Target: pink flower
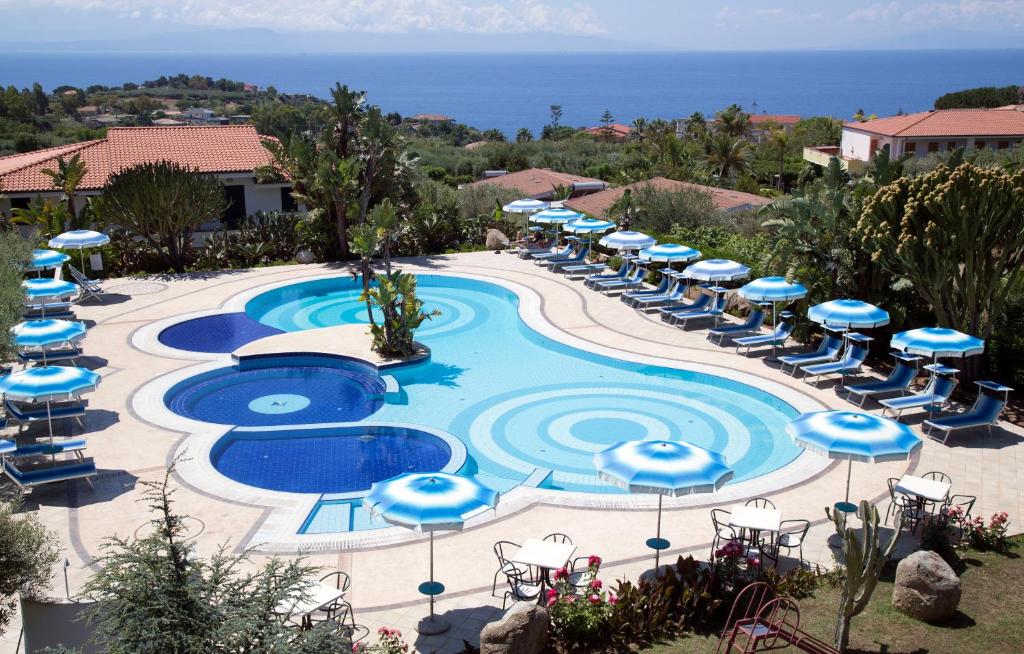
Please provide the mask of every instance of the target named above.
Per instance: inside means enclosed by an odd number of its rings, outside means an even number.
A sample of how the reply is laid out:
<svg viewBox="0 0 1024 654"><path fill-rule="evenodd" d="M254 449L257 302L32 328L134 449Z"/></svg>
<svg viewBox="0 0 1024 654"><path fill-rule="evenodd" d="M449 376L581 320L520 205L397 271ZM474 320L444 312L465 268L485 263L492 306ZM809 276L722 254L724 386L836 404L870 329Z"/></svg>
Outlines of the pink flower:
<svg viewBox="0 0 1024 654"><path fill-rule="evenodd" d="M392 630L391 635L397 638L401 638L402 634L397 628Z"/></svg>
<svg viewBox="0 0 1024 654"><path fill-rule="evenodd" d="M594 555L590 555L588 559L588 567L598 567L601 565L602 561L601 557Z"/></svg>
<svg viewBox="0 0 1024 654"><path fill-rule="evenodd" d="M748 560L748 564L752 567L760 567L761 563L760 559L756 557L752 557Z"/></svg>
<svg viewBox="0 0 1024 654"><path fill-rule="evenodd" d="M546 604L549 608L553 606L557 603L557 597L549 597Z"/></svg>
<svg viewBox="0 0 1024 654"><path fill-rule="evenodd" d="M546 597L549 601L553 599L557 599L558 595L559 594L557 590L553 588L549 588L546 593Z"/></svg>
<svg viewBox="0 0 1024 654"><path fill-rule="evenodd" d="M359 643L354 643L352 646L352 652L357 654L362 651L363 647L364 647L363 644Z"/></svg>
<svg viewBox="0 0 1024 654"><path fill-rule="evenodd" d="M564 598L566 602L571 604L576 602L578 596L574 595L568 595Z"/></svg>
<svg viewBox="0 0 1024 654"><path fill-rule="evenodd" d="M614 605L618 604L618 599L617 595L613 594L610 594L608 600L609 604Z"/></svg>
<svg viewBox="0 0 1024 654"><path fill-rule="evenodd" d="M595 579L590 582L589 587L594 590L599 590L601 589L603 584L602 583L599 579Z"/></svg>
<svg viewBox="0 0 1024 654"><path fill-rule="evenodd" d="M390 631L388 627L380 627L378 630L378 635L382 635L384 636L389 635L389 631Z"/></svg>
<svg viewBox="0 0 1024 654"><path fill-rule="evenodd" d="M588 597L588 601L593 605L599 604L602 601L600 595L596 594L592 594Z"/></svg>
<svg viewBox="0 0 1024 654"><path fill-rule="evenodd" d="M554 576L555 580L563 580L568 578L568 572L566 567L561 567L556 570Z"/></svg>

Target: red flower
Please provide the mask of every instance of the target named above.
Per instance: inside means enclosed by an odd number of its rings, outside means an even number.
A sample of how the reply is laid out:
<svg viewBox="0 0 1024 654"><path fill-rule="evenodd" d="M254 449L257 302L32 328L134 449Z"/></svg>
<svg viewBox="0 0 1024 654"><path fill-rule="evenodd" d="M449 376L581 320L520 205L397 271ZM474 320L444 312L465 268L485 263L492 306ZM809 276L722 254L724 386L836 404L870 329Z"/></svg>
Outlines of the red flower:
<svg viewBox="0 0 1024 654"><path fill-rule="evenodd" d="M602 583L599 579L595 579L590 582L589 587L594 590L600 590L602 587Z"/></svg>
<svg viewBox="0 0 1024 654"><path fill-rule="evenodd" d="M557 597L552 597L548 599L546 604L549 608L553 606L557 603Z"/></svg>
<svg viewBox="0 0 1024 654"><path fill-rule="evenodd" d="M614 594L610 594L608 600L609 604L614 605L618 603L618 599L617 595Z"/></svg>
<svg viewBox="0 0 1024 654"><path fill-rule="evenodd" d="M595 568L600 566L602 562L601 557L594 555L590 555L588 559L588 567Z"/></svg>
<svg viewBox="0 0 1024 654"><path fill-rule="evenodd" d="M588 598L588 602L589 600L590 604L595 605L601 603L601 598L598 594L594 593L596 594L591 594Z"/></svg>
<svg viewBox="0 0 1024 654"><path fill-rule="evenodd" d="M559 594L557 590L553 588L548 588L546 595L547 600L551 601L553 599L557 599Z"/></svg>
<svg viewBox="0 0 1024 654"><path fill-rule="evenodd" d="M363 644L359 643L354 643L351 648L352 652L357 654L363 650L364 646Z"/></svg>
<svg viewBox="0 0 1024 654"><path fill-rule="evenodd" d="M388 627L381 627L377 630L379 635L385 635L383 636L389 635L389 631L390 631Z"/></svg>
<svg viewBox="0 0 1024 654"><path fill-rule="evenodd" d="M576 602L578 596L574 595L568 595L564 598L566 602L571 604Z"/></svg>
<svg viewBox="0 0 1024 654"><path fill-rule="evenodd" d="M556 570L554 576L555 580L563 580L568 578L568 572L566 567L561 567Z"/></svg>

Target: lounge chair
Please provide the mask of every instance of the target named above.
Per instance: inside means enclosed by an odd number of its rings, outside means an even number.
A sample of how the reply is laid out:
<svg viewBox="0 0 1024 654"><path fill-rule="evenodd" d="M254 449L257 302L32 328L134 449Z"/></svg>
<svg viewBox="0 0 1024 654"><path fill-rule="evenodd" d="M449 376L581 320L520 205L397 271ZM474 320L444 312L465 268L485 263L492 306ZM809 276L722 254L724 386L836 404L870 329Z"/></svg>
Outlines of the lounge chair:
<svg viewBox="0 0 1024 654"><path fill-rule="evenodd" d="M593 288L598 283L606 281L611 281L625 279L633 267L632 260L624 260L618 269L610 273L598 274L593 274L586 277L585 282L585 286Z"/></svg>
<svg viewBox="0 0 1024 654"><path fill-rule="evenodd" d="M544 253L533 254L532 257L535 264L540 265L541 262L551 259L563 259L571 257L576 247L575 243L569 243L560 251L551 251Z"/></svg>
<svg viewBox="0 0 1024 654"><path fill-rule="evenodd" d="M549 248L534 248L526 246L520 246L515 250L515 254L522 259L529 259L539 255L553 254L553 251Z"/></svg>
<svg viewBox="0 0 1024 654"><path fill-rule="evenodd" d="M709 330L708 339L720 345L725 338L732 338L750 334L759 330L764 322L765 316L764 310L760 308L754 308L748 315L746 319L743 323L719 327Z"/></svg>
<svg viewBox="0 0 1024 654"><path fill-rule="evenodd" d="M657 287L653 289L630 291L624 293L620 296L620 300L630 306L635 306L634 302L647 298L668 297L671 291L676 285L675 281L669 274L663 274Z"/></svg>
<svg viewBox="0 0 1024 654"><path fill-rule="evenodd" d="M88 296L97 299L100 303L104 302L100 296L103 292L101 285L99 281L90 279L82 272L77 269L68 263L68 268L74 282L80 286L82 290L76 301L80 302Z"/></svg>
<svg viewBox="0 0 1024 654"><path fill-rule="evenodd" d="M893 355L896 359L896 365L886 379L857 385L843 387L848 393L847 399L853 402L853 396L859 396L858 406L863 406L867 397L897 392L902 395L906 393L918 372L916 364L920 357L894 352Z"/></svg>
<svg viewBox="0 0 1024 654"><path fill-rule="evenodd" d="M11 480L20 488L24 490L37 486L52 483L82 479L92 486L90 478L96 475L96 467L93 458L86 458L67 460L52 460L48 457L40 457L30 462L16 465L11 459L4 460L4 471Z"/></svg>
<svg viewBox="0 0 1024 654"><path fill-rule="evenodd" d="M827 331L817 350L807 353L783 356L779 358L781 364L780 370L784 372L786 366L792 366L791 375L795 376L795 372L799 366L833 361L837 358L842 348L843 339L838 335Z"/></svg>
<svg viewBox="0 0 1024 654"><path fill-rule="evenodd" d="M646 274L646 270L643 266L636 265L632 271L622 279L610 280L598 280L591 288L607 294L614 291L625 291L631 289L642 288Z"/></svg>
<svg viewBox="0 0 1024 654"><path fill-rule="evenodd" d="M78 423L80 427L84 429L82 418L86 412L86 405L84 401L78 400L66 403L51 404L48 412L46 406L41 404L29 406L16 404L5 397L4 404L8 419L17 424L22 428L33 422L44 421L49 419L74 418Z"/></svg>
<svg viewBox="0 0 1024 654"><path fill-rule="evenodd" d="M560 266L571 265L583 263L589 252L588 248L582 247L575 254L567 258L556 258L548 259L539 262L539 265L546 267L553 271L557 271Z"/></svg>
<svg viewBox="0 0 1024 654"><path fill-rule="evenodd" d="M859 373L869 352L868 345L871 338L858 334L847 334L848 344L844 355L840 361L801 366L804 373L803 381L809 383L812 378L816 387L822 377L826 375L838 374L842 376L842 383L845 384L845 376Z"/></svg>
<svg viewBox="0 0 1024 654"><path fill-rule="evenodd" d="M685 310L670 314L668 321L680 328L685 329L690 321L695 320L700 320L713 318L717 320L724 312L727 303L727 299L724 294L717 294L710 308L702 311L693 311Z"/></svg>
<svg viewBox="0 0 1024 654"><path fill-rule="evenodd" d="M957 384L957 380L952 374L935 372L924 389L918 393L902 397L888 399L879 401L883 408L882 414L892 411L898 421L903 411L914 408L938 408L947 403L952 392ZM935 370L935 366L926 366L925 368Z"/></svg>
<svg viewBox="0 0 1024 654"><path fill-rule="evenodd" d="M748 348L744 354L749 355L750 348L764 346L782 347L791 335L795 328L795 324L790 320L785 320L776 326L772 333L768 334L761 334L737 338L733 339L735 340L737 354L742 346Z"/></svg>
<svg viewBox="0 0 1024 654"><path fill-rule="evenodd" d="M583 277L603 272L607 267L607 263L592 263L590 264L581 264L569 265L559 268L559 272L563 273L567 279Z"/></svg>
<svg viewBox="0 0 1024 654"><path fill-rule="evenodd" d="M686 299L687 285L681 280L676 280L675 284L666 294L649 295L630 299L628 304L637 310L646 312L663 306L674 305L678 305Z"/></svg>
<svg viewBox="0 0 1024 654"><path fill-rule="evenodd" d="M671 315L684 311L703 311L711 307L712 302L714 298L712 293L702 293L691 302L683 302L659 307L658 310L661 315L662 320L668 321Z"/></svg>
<svg viewBox="0 0 1024 654"><path fill-rule="evenodd" d="M994 382L986 381L978 381L979 390L978 395L972 407L967 411L961 414L933 419L924 420L925 432L930 435L931 430L935 429L945 432L941 443L945 444L950 434L954 431L976 427L987 426L991 432L992 426L998 423L999 417L1007 402L1007 395L1012 389Z"/></svg>
<svg viewBox="0 0 1024 654"><path fill-rule="evenodd" d="M82 452L86 449L87 442L84 437L73 437L71 438L59 439L51 443L48 441L17 446L7 454L13 458L24 458L33 456L48 455L67 453L73 453L79 458L83 457Z"/></svg>
<svg viewBox="0 0 1024 654"><path fill-rule="evenodd" d="M60 302L38 303L26 303L25 308L24 316L26 320L44 318L74 318L72 311L72 302Z"/></svg>
<svg viewBox="0 0 1024 654"><path fill-rule="evenodd" d="M13 440L0 439L0 455L11 453L17 449L17 443Z"/></svg>
<svg viewBox="0 0 1024 654"><path fill-rule="evenodd" d="M20 350L16 353L18 358L26 367L30 364L43 362L44 360L48 363L65 360L69 360L73 361L82 355L81 349L72 345L73 346L57 349L49 349L44 351L40 349Z"/></svg>

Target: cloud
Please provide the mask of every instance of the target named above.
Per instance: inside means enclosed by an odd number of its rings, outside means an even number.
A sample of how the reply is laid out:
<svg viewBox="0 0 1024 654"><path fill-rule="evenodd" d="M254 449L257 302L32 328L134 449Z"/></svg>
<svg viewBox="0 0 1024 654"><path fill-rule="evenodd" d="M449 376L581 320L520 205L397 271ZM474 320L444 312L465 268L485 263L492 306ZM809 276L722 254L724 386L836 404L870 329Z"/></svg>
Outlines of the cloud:
<svg viewBox="0 0 1024 654"><path fill-rule="evenodd" d="M944 24L997 24L1004 27L1008 23L1016 27L1024 23L1024 0L962 0L958 2L922 2L910 6L906 3L896 2L880 2L855 10L848 15L849 19L873 22L880 21L899 21L905 23Z"/></svg>
<svg viewBox="0 0 1024 654"><path fill-rule="evenodd" d="M820 12L799 12L791 9L778 7L773 8L745 9L739 10L727 5L722 7L716 12L714 23L717 28L739 29L744 26L759 24L788 25L793 24L800 24L822 20L825 16Z"/></svg>
<svg viewBox="0 0 1024 654"><path fill-rule="evenodd" d="M591 8L579 2L554 4L540 0L351 0L307 0L303 2L282 2L278 0L239 0L215 2L196 0L34 0L33 6L98 12L105 11L124 16L139 16L158 21L203 27L268 27L276 29L358 31L399 33L423 31L450 31L468 33L515 33L538 32L602 35L606 31L597 20ZM23 0L0 0L0 6L24 6Z"/></svg>

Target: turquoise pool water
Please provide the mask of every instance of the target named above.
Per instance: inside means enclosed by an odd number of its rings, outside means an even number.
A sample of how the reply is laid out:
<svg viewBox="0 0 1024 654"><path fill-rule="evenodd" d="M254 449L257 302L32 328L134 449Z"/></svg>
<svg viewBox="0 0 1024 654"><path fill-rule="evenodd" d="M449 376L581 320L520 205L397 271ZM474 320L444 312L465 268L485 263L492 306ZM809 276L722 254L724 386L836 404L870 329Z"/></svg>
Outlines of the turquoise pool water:
<svg viewBox="0 0 1024 654"><path fill-rule="evenodd" d="M424 425L450 432L466 444L467 458L461 472L478 476L483 482L504 491L540 470L549 472L543 486L555 489L608 493L622 491L597 479L592 460L594 453L618 441L648 438L683 440L723 453L736 473L731 484L760 476L791 462L800 452L785 435L785 424L799 413L779 398L751 386L712 375L634 363L598 355L558 343L528 328L518 316L517 296L505 288L482 281L436 275L419 275L419 292L428 309L440 309L441 316L424 323L417 338L432 349L430 362L390 369L402 387L401 401L382 403L368 420ZM270 328L291 331L366 321L365 307L358 299L361 288L349 277L340 277L294 284L261 294L247 303L245 313ZM352 507L326 501L321 509L348 512ZM280 424L282 416L275 414L273 424Z"/></svg>

